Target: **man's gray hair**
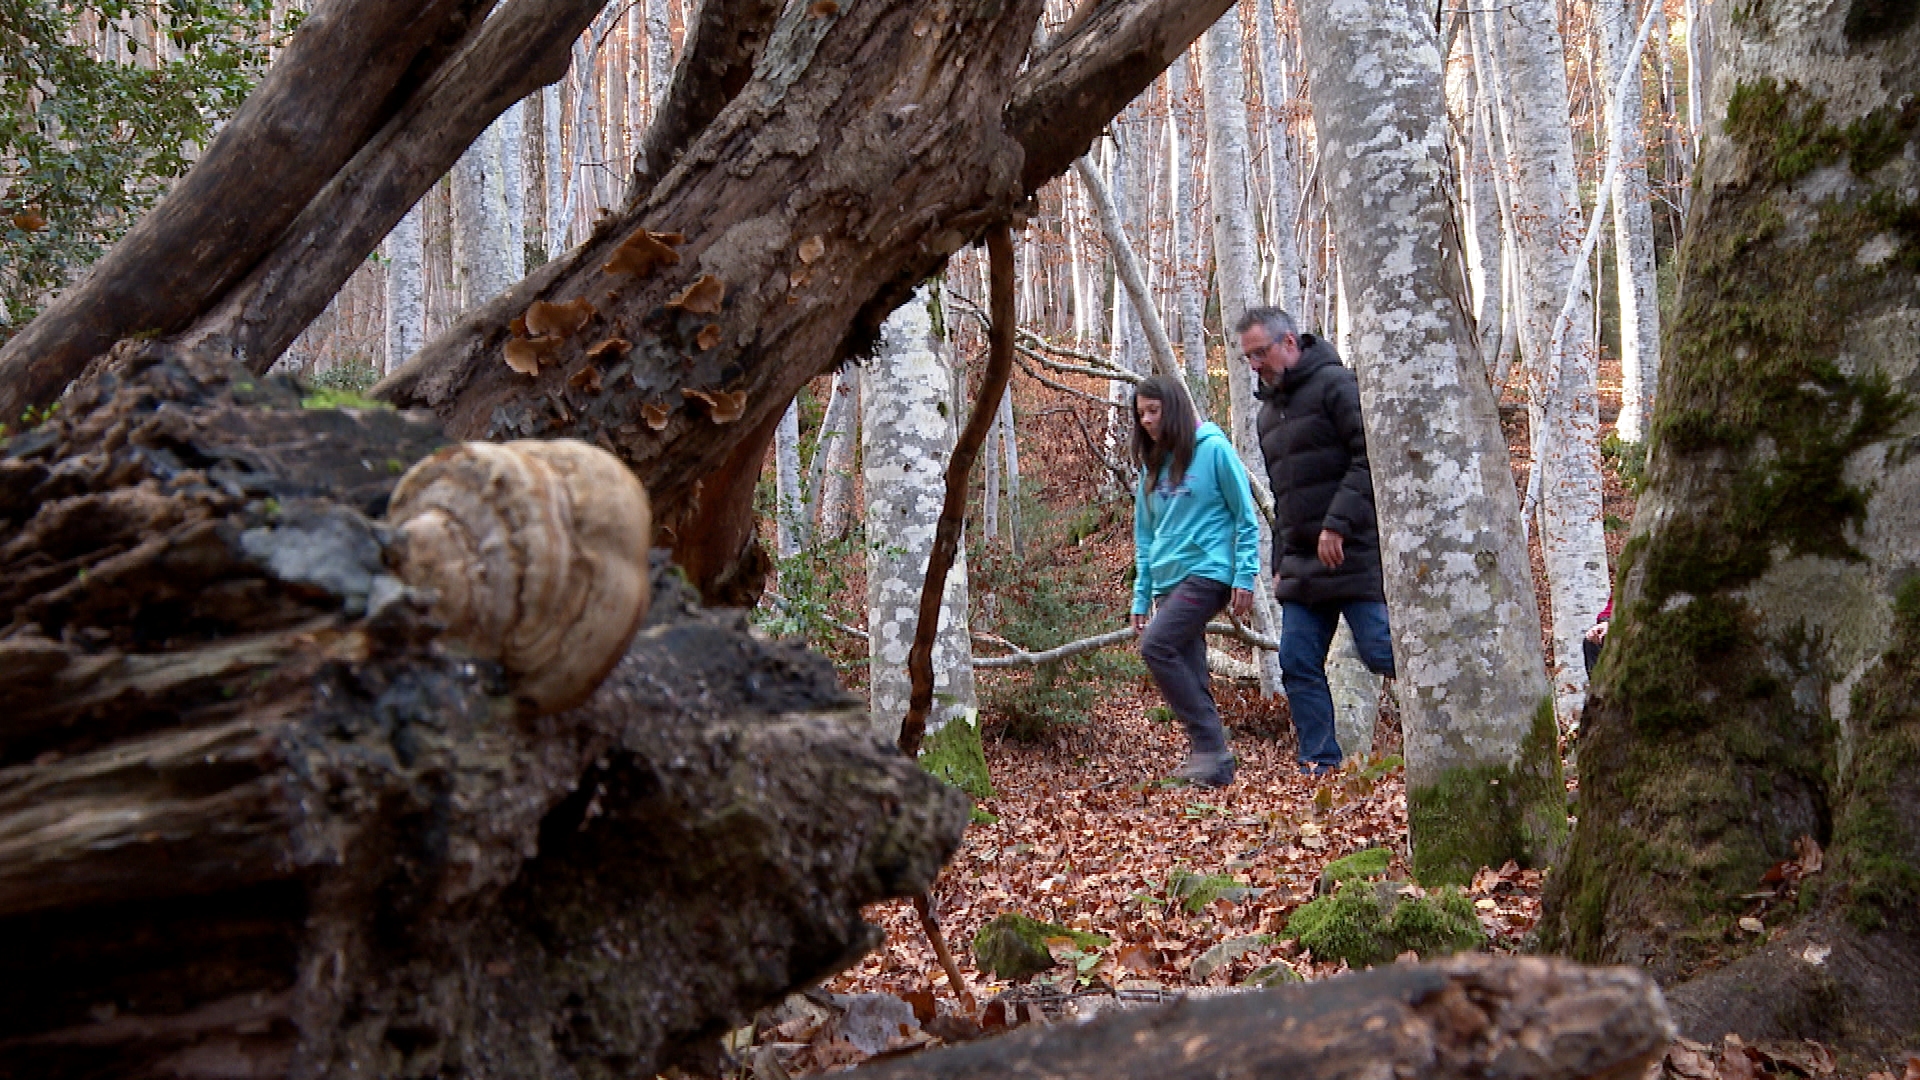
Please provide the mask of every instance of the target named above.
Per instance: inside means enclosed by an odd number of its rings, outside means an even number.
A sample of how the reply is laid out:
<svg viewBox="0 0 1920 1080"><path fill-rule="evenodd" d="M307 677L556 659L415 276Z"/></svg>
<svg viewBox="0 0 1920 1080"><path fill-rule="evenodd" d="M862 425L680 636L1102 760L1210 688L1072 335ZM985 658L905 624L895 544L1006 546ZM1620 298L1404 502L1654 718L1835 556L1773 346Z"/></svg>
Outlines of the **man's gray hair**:
<svg viewBox="0 0 1920 1080"><path fill-rule="evenodd" d="M1298 340L1299 334L1294 317L1281 308L1268 306L1250 308L1235 325L1235 335L1243 334L1256 325L1263 327L1271 340L1277 342L1290 335Z"/></svg>

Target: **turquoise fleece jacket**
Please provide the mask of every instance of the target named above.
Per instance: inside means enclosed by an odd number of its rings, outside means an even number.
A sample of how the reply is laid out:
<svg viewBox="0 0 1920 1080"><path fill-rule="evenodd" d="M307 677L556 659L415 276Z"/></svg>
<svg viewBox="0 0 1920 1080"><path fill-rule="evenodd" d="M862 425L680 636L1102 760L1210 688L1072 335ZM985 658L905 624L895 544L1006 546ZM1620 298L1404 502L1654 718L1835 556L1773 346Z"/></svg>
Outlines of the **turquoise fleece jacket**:
<svg viewBox="0 0 1920 1080"><path fill-rule="evenodd" d="M1152 488L1143 469L1137 484L1134 523L1136 554L1136 579L1131 613L1148 614L1151 600L1171 592L1184 578L1195 575L1251 591L1258 574L1258 523L1247 474L1222 429L1209 421L1197 429L1195 455L1179 486L1167 484L1164 474L1154 477Z"/></svg>

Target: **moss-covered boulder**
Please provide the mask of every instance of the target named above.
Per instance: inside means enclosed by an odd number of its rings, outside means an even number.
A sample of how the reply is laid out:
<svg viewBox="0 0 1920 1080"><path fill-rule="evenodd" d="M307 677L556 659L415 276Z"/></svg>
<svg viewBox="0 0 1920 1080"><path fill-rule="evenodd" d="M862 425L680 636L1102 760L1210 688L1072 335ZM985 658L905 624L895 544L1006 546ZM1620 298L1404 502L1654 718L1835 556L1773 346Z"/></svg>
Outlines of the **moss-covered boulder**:
<svg viewBox="0 0 1920 1080"><path fill-rule="evenodd" d="M972 945L977 967L1002 979L1021 980L1051 968L1056 962L1048 947L1048 940L1065 937L1071 939L1076 947L1085 950L1094 950L1110 944L1112 939L1102 935L1083 932L1013 913L1003 913L987 923L975 935Z"/></svg>
<svg viewBox="0 0 1920 1080"><path fill-rule="evenodd" d="M1295 911L1288 922L1288 932L1320 960L1344 959L1354 970L1390 961L1410 949L1426 959L1476 948L1485 940L1471 902L1459 888L1447 887L1420 897L1405 895L1406 883L1386 882L1371 885L1359 880L1347 880L1334 895L1317 899Z"/></svg>
<svg viewBox="0 0 1920 1080"><path fill-rule="evenodd" d="M919 762L926 771L969 795L976 803L994 796L978 724L977 713L970 710L966 719L950 721L925 739L920 750Z"/></svg>
<svg viewBox="0 0 1920 1080"><path fill-rule="evenodd" d="M1384 847L1375 847L1353 853L1329 863L1320 876L1317 894L1330 896L1341 883L1350 880L1359 880L1383 877L1387 874L1391 860L1391 851Z"/></svg>
<svg viewBox="0 0 1920 1080"><path fill-rule="evenodd" d="M1240 986L1248 988L1272 988L1305 981L1288 963L1276 961L1258 967L1240 982Z"/></svg>

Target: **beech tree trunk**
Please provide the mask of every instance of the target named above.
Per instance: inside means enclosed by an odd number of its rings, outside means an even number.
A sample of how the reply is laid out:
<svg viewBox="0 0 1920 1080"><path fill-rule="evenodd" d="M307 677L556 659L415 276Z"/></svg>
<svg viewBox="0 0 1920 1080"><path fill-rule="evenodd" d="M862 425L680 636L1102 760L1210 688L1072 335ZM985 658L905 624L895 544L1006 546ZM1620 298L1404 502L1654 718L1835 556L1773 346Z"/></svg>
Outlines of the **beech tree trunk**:
<svg viewBox="0 0 1920 1080"><path fill-rule="evenodd" d="M1205 50L1208 181L1222 324L1229 334L1244 312L1260 303L1259 274L1248 189L1249 159L1238 15L1231 10L1207 31ZM1256 429L1258 403L1254 395L1255 375L1238 351L1236 338L1228 348L1229 434L1247 470L1257 498L1270 511L1273 500L1264 483L1266 473ZM1280 621L1272 590L1272 524L1264 514L1260 521L1260 574L1254 593L1254 629L1271 640L1278 640ZM1269 696L1284 694L1276 651L1256 650L1262 693Z"/></svg>
<svg viewBox="0 0 1920 1080"><path fill-rule="evenodd" d="M1461 237L1441 185L1449 172L1440 51L1427 10L1414 2L1364 6L1335 0L1312 0L1302 11L1303 44L1332 215L1339 233L1355 320L1355 356L1366 420L1386 589L1391 609L1407 765L1409 826L1415 872L1423 882L1468 882L1478 868L1514 860L1541 866L1558 850L1566 829L1565 796L1519 510L1495 403L1467 322L1469 301L1458 258Z"/></svg>
<svg viewBox="0 0 1920 1080"><path fill-rule="evenodd" d="M908 654L913 642L922 589L945 491L945 472L957 430L952 381L935 345L925 292L901 307L888 319L862 400L861 440L865 474L868 607L872 720L876 733L890 744L897 742L909 702ZM927 718L925 733L929 737L951 721L969 722L977 707L973 678L964 546L947 574L933 656L935 703Z"/></svg>
<svg viewBox="0 0 1920 1080"><path fill-rule="evenodd" d="M1208 419L1212 408L1204 327L1205 270L1192 257L1198 205L1195 198L1191 132L1198 126L1190 123L1191 55L1174 63L1168 71L1171 103L1167 138L1171 228L1170 235L1175 297L1184 373L1190 396L1201 419Z"/></svg>
<svg viewBox="0 0 1920 1080"><path fill-rule="evenodd" d="M819 535L828 540L845 540L854 519L854 484L861 412L861 371L850 364L836 378L834 394L823 426L823 448L816 450L815 465L820 471L814 486L818 493Z"/></svg>
<svg viewBox="0 0 1920 1080"><path fill-rule="evenodd" d="M1548 943L1584 959L1626 958L1671 983L1684 1030L1837 1040L1845 1051L1884 1061L1907 1050L1920 997L1920 663L1920 460L1906 450L1920 434L1920 311L1913 193L1920 28L1909 11L1841 4L1791 21L1715 17L1713 133L1703 143L1652 434L1648 484L1626 549L1613 624L1582 725L1579 818L1565 865L1549 881L1543 927ZM1783 861L1802 874L1798 903L1756 901ZM1763 920L1764 939L1730 925L1740 915Z"/></svg>
<svg viewBox="0 0 1920 1080"><path fill-rule="evenodd" d="M1622 82L1622 68L1634 43L1638 19L1629 0L1616 0L1601 9L1602 75L1610 98L1616 87L1625 85L1617 100L1610 103L1620 116L1620 173L1612 193L1615 265L1620 315L1622 402L1616 425L1619 438L1629 442L1643 442L1659 368L1659 319L1653 237L1653 219L1646 164L1647 149L1643 132L1644 108L1641 78L1629 77Z"/></svg>
<svg viewBox="0 0 1920 1080"><path fill-rule="evenodd" d="M1587 686L1581 644L1611 592L1602 526L1597 393L1597 345L1592 334L1591 288L1573 289L1583 220L1576 195L1566 71L1556 5L1546 0L1518 0L1492 17L1504 29L1512 154L1510 188L1523 281L1520 335L1528 367L1534 470L1538 475L1540 535L1551 605L1556 710L1563 724L1575 721ZM1554 327L1570 293L1574 294L1572 317L1555 347Z"/></svg>
<svg viewBox="0 0 1920 1080"><path fill-rule="evenodd" d="M421 208L417 206L405 215L383 242L388 268L385 290L385 350L382 375L395 370L423 344L425 339L425 309L424 240Z"/></svg>

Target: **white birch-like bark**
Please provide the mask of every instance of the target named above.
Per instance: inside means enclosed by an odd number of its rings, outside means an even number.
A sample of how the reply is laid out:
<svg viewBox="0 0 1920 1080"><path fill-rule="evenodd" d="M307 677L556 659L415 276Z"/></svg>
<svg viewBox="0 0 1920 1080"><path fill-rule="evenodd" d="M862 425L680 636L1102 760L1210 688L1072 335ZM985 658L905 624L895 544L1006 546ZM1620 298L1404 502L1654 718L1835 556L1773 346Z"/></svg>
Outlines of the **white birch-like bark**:
<svg viewBox="0 0 1920 1080"><path fill-rule="evenodd" d="M1506 148L1496 115L1497 103L1486 40L1486 15L1469 13L1464 30L1470 48L1472 83L1471 149L1468 158L1474 163L1466 186L1475 214L1474 230L1481 273L1473 283L1476 320L1489 373L1496 387L1505 385L1516 350L1512 332L1514 312L1512 283L1516 272L1507 186Z"/></svg>
<svg viewBox="0 0 1920 1080"><path fill-rule="evenodd" d="M452 179L454 264L460 307L472 311L519 280L508 249L509 238L498 125L487 128L453 167Z"/></svg>
<svg viewBox="0 0 1920 1080"><path fill-rule="evenodd" d="M383 242L383 250L388 263L385 287L385 343L383 375L396 369L425 343L424 237L422 227L422 208L416 204L395 226Z"/></svg>
<svg viewBox="0 0 1920 1080"><path fill-rule="evenodd" d="M863 399L862 446L867 504L866 521L871 705L875 732L890 742L897 741L910 694L907 660L914 639L922 588L945 493L945 470L956 433L950 374L933 339L926 289L887 318ZM968 623L966 563L963 544L948 575L933 652L934 704L926 723L929 737L952 720L970 721L977 709Z"/></svg>
<svg viewBox="0 0 1920 1080"><path fill-rule="evenodd" d="M1634 47L1636 23L1631 0L1610 0L1599 6L1604 78L1616 117L1611 137L1618 137L1619 173L1611 193L1614 218L1615 261L1620 313L1622 404L1616 423L1619 438L1631 442L1643 442L1651 412L1659 365L1659 322L1651 202L1645 159L1643 91L1637 63L1631 72L1624 68Z"/></svg>
<svg viewBox="0 0 1920 1080"><path fill-rule="evenodd" d="M807 520L805 493L800 484L799 469L799 410L797 400L790 403L776 428L774 444L776 472L776 550L780 558L791 558L805 546L805 537L801 522Z"/></svg>
<svg viewBox="0 0 1920 1080"><path fill-rule="evenodd" d="M1115 261L1118 275L1126 290L1132 311L1144 333L1153 369L1157 373L1179 378L1183 376L1153 301L1144 270L1124 230L1119 212L1090 160L1084 156L1076 160L1074 167L1097 212L1100 224Z"/></svg>
<svg viewBox="0 0 1920 1080"><path fill-rule="evenodd" d="M644 18L647 65L647 113L649 121L664 99L672 72L671 43L667 0L644 0L645 14Z"/></svg>
<svg viewBox="0 0 1920 1080"><path fill-rule="evenodd" d="M1249 143L1240 52L1240 27L1237 12L1231 10L1207 31L1204 75L1208 181L1222 323L1233 340L1232 329L1248 310L1261 304L1257 253L1247 184ZM1266 472L1256 430L1258 403L1254 395L1255 377L1246 361L1233 347L1227 367L1229 390L1229 434L1262 504L1271 509L1272 498L1265 485ZM1260 524L1260 583L1254 590L1256 630L1265 636L1276 639L1279 622L1270 586L1273 570L1271 525L1263 515ZM1283 693L1277 654L1257 649L1262 692L1270 696Z"/></svg>
<svg viewBox="0 0 1920 1080"><path fill-rule="evenodd" d="M634 4L627 10L624 30L627 43L623 64L626 87L625 105L627 110L625 120L632 146L637 147L650 121L651 98L648 90L646 66L646 49L647 39L643 4Z"/></svg>
<svg viewBox="0 0 1920 1080"><path fill-rule="evenodd" d="M1528 369L1535 470L1538 474L1540 532L1552 611L1556 712L1564 726L1576 721L1587 687L1581 641L1610 594L1601 512L1602 480L1598 447L1597 352L1591 329L1592 293L1572 288L1583 257L1576 244L1584 229L1578 200L1563 45L1553 0L1516 0L1493 15L1504 36L1512 160L1511 194L1523 285L1519 334ZM1570 296L1572 315L1558 344L1552 330Z"/></svg>
<svg viewBox="0 0 1920 1080"><path fill-rule="evenodd" d="M989 543L997 540L999 535L1000 470L1001 461L1000 444L1001 432L996 414L995 424L989 429L983 452L984 486L982 504L982 539Z"/></svg>
<svg viewBox="0 0 1920 1080"><path fill-rule="evenodd" d="M1006 526L1010 550L1016 558L1022 556L1021 523L1021 491L1017 433L1014 418L1011 392L1002 393L997 422L1005 466L1004 483L1007 506Z"/></svg>
<svg viewBox="0 0 1920 1080"><path fill-rule="evenodd" d="M1184 373L1196 410L1204 419L1208 414L1209 398L1200 267L1188 261L1193 221L1194 197L1186 119L1190 116L1189 104L1190 55L1175 60L1168 72L1171 106L1168 128L1166 161L1169 173L1171 264L1174 268L1176 304Z"/></svg>
<svg viewBox="0 0 1920 1080"><path fill-rule="evenodd" d="M828 442L824 450L817 451L817 460L823 462L823 474L819 483L819 537L828 540L842 540L849 534L854 516L854 474L856 466L856 450L860 444L862 378L860 369L849 364L840 374L835 395L842 404L838 418L829 417Z"/></svg>
<svg viewBox="0 0 1920 1080"><path fill-rule="evenodd" d="M567 182L563 151L562 94L557 82L542 88L543 118L542 142L545 215L543 220L542 247L550 260L566 250L566 226L563 216Z"/></svg>
<svg viewBox="0 0 1920 1080"><path fill-rule="evenodd" d="M501 160L502 192L507 231L507 263L505 271L515 283L526 275L526 247L527 185L525 163L525 102L515 102L495 121Z"/></svg>
<svg viewBox="0 0 1920 1080"><path fill-rule="evenodd" d="M1368 670L1359 655L1349 624L1342 618L1330 646L1328 668L1329 690L1334 708L1336 740L1346 758L1361 758L1371 753L1373 732L1378 717L1380 688L1383 680Z"/></svg>
<svg viewBox="0 0 1920 1080"><path fill-rule="evenodd" d="M1073 308L1072 332L1075 345L1083 347L1092 339L1094 322L1092 296L1093 290L1087 279L1090 273L1083 240L1084 216L1080 208L1081 197L1075 185L1075 177L1068 175L1062 188L1066 210L1066 225L1071 271L1070 285Z"/></svg>
<svg viewBox="0 0 1920 1080"><path fill-rule="evenodd" d="M1300 193L1290 150L1292 144L1282 115L1292 102L1286 51L1281 48L1273 0L1259 0L1256 16L1263 95L1268 113L1265 128L1271 177L1270 225L1274 265L1268 279L1267 301L1290 312L1299 312L1302 292L1300 257L1295 238L1295 223L1299 213Z"/></svg>
<svg viewBox="0 0 1920 1080"><path fill-rule="evenodd" d="M1456 769L1515 766L1548 692L1529 566L1498 413L1469 334L1445 191L1448 157L1439 50L1429 9L1412 0L1304 0L1300 20L1329 209L1341 238L1341 266L1354 322L1354 361L1362 393L1403 715L1410 804ZM1418 861L1421 842L1417 814L1412 842Z"/></svg>

